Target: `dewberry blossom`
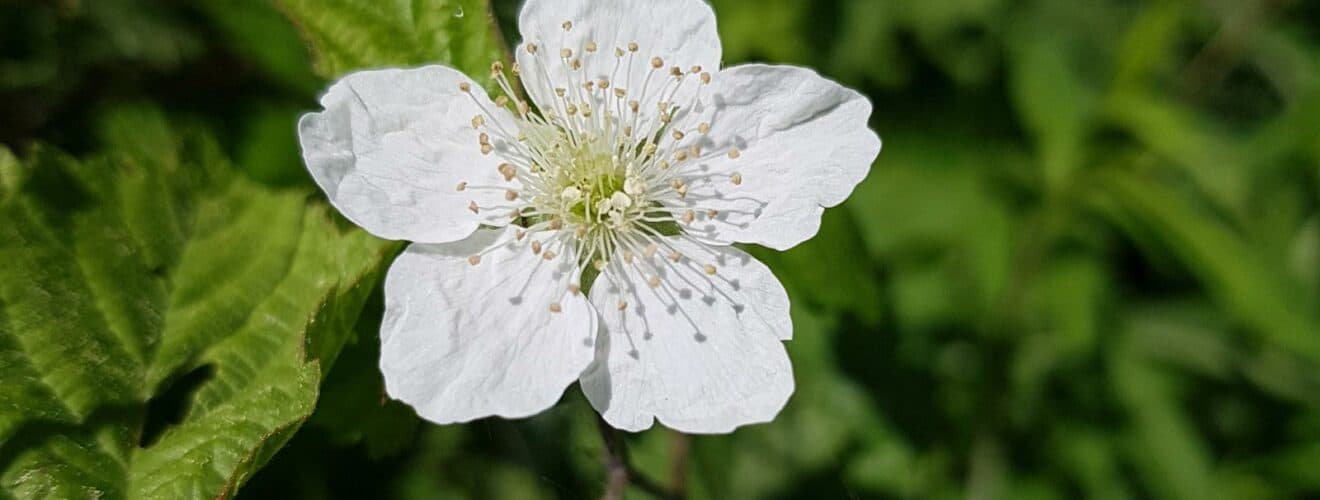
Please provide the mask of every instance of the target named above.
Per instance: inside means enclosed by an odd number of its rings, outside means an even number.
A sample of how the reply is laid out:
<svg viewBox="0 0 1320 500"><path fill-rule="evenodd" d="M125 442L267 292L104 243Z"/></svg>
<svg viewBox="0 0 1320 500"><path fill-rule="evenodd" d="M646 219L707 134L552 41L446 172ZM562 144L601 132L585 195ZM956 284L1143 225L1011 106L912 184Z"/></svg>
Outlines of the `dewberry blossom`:
<svg viewBox="0 0 1320 500"><path fill-rule="evenodd" d="M343 77L321 99L324 111L308 114L298 124L304 159L315 180L345 217L381 238L412 241L387 272L380 366L388 393L438 424L491 416L526 417L551 407L575 380L608 424L629 431L647 429L656 420L681 432L716 433L774 418L793 391L792 369L783 344L792 334L787 293L768 268L731 244L739 242L787 250L817 233L823 209L841 203L867 173L882 144L866 126L872 107L865 97L803 68L752 64L720 69L721 51L713 11L701 0L528 0L519 17L522 42L515 50L516 65L492 64L491 76L501 92L493 98L473 79L445 66L363 71ZM519 80L529 100L514 91Z"/></svg>

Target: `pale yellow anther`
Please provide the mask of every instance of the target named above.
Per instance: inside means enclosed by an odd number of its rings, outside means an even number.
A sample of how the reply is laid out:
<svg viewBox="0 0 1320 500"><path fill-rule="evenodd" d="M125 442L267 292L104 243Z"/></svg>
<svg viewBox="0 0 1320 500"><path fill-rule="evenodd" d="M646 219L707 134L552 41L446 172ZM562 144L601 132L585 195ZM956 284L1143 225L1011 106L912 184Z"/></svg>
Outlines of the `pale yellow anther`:
<svg viewBox="0 0 1320 500"><path fill-rule="evenodd" d="M491 71L492 75L498 75L504 71L504 64L500 61L494 61L491 65Z"/></svg>
<svg viewBox="0 0 1320 500"><path fill-rule="evenodd" d="M688 150L680 150L675 153L675 160L679 162L685 161L688 157Z"/></svg>
<svg viewBox="0 0 1320 500"><path fill-rule="evenodd" d="M521 241L526 235L528 233L524 230L520 229L515 232L515 237L517 241Z"/></svg>
<svg viewBox="0 0 1320 500"><path fill-rule="evenodd" d="M493 150L493 146L488 143L484 143L486 144L482 144L480 149L482 154L486 155L490 154Z"/></svg>
<svg viewBox="0 0 1320 500"><path fill-rule="evenodd" d="M458 86L459 90L463 92L470 92L471 88L471 85L467 82L460 82Z"/></svg>
<svg viewBox="0 0 1320 500"><path fill-rule="evenodd" d="M670 72L671 76L679 77L683 76L683 72L681 68L677 66L672 66Z"/></svg>
<svg viewBox="0 0 1320 500"><path fill-rule="evenodd" d="M683 186L684 186L684 182L680 179L675 178L677 179L671 179L670 182L670 186L675 189L677 189Z"/></svg>
<svg viewBox="0 0 1320 500"><path fill-rule="evenodd" d="M701 149L700 145L694 145L690 147L689 152L690 156L694 159L700 158L701 154Z"/></svg>
<svg viewBox="0 0 1320 500"><path fill-rule="evenodd" d="M651 258L655 256L659 248L654 244L649 244L644 251L644 255L648 258Z"/></svg>
<svg viewBox="0 0 1320 500"><path fill-rule="evenodd" d="M632 264L634 260L634 254L630 251L625 251L624 256L624 261L628 264Z"/></svg>
<svg viewBox="0 0 1320 500"><path fill-rule="evenodd" d="M588 228L584 225L578 225L575 230L575 236L580 238L585 236L588 232Z"/></svg>
<svg viewBox="0 0 1320 500"><path fill-rule="evenodd" d="M661 284L661 280L659 276L652 276L648 281L648 285L652 288L658 288Z"/></svg>
<svg viewBox="0 0 1320 500"><path fill-rule="evenodd" d="M625 126L623 130L623 134L625 138L626 137L631 138L633 133L633 128L630 126Z"/></svg>
<svg viewBox="0 0 1320 500"><path fill-rule="evenodd" d="M689 225L693 222L695 218L695 214L693 210L689 209L684 212L682 216L682 219L684 223Z"/></svg>
<svg viewBox="0 0 1320 500"><path fill-rule="evenodd" d="M680 198L685 198L688 192L688 185L682 185L675 189Z"/></svg>
<svg viewBox="0 0 1320 500"><path fill-rule="evenodd" d="M582 115L587 118L591 117L593 112L591 108L588 106L584 106L582 110Z"/></svg>
<svg viewBox="0 0 1320 500"><path fill-rule="evenodd" d="M543 248L541 242L536 240L533 240L530 245L531 251L535 254L540 254Z"/></svg>
<svg viewBox="0 0 1320 500"><path fill-rule="evenodd" d="M575 296L579 295L581 292L580 286L576 284L571 283L567 285L568 291Z"/></svg>
<svg viewBox="0 0 1320 500"><path fill-rule="evenodd" d="M589 53L594 53L597 51L598 47L597 43L593 41L588 41L585 45L585 50Z"/></svg>
<svg viewBox="0 0 1320 500"><path fill-rule="evenodd" d="M489 142L489 135L485 133L480 133L479 136L479 144L488 144Z"/></svg>
<svg viewBox="0 0 1320 500"><path fill-rule="evenodd" d="M615 56L617 57L621 57L625 54L622 48L617 48L616 46L615 52Z"/></svg>
<svg viewBox="0 0 1320 500"><path fill-rule="evenodd" d="M566 113L570 116L572 116L576 114L578 110L577 106L571 103L569 103L566 107Z"/></svg>
<svg viewBox="0 0 1320 500"><path fill-rule="evenodd" d="M708 209L706 213L707 217L712 219L716 217L718 215L718 211L715 209Z"/></svg>
<svg viewBox="0 0 1320 500"><path fill-rule="evenodd" d="M463 182L459 182L456 187L456 191L460 191L458 192L464 191L467 187L467 183L468 182L464 181Z"/></svg>
<svg viewBox="0 0 1320 500"><path fill-rule="evenodd" d="M556 216L549 221L548 227L552 230L560 230L563 226L563 219Z"/></svg>
<svg viewBox="0 0 1320 500"><path fill-rule="evenodd" d="M660 163L660 168L663 170L668 170L671 166L671 164L666 160L661 160Z"/></svg>
<svg viewBox="0 0 1320 500"><path fill-rule="evenodd" d="M574 24L570 21L564 21L561 26L564 31L568 31L572 29L573 25Z"/></svg>
<svg viewBox="0 0 1320 500"><path fill-rule="evenodd" d="M695 66L691 66L689 72L694 74L702 72L702 66L698 65L693 65Z"/></svg>
<svg viewBox="0 0 1320 500"><path fill-rule="evenodd" d="M663 111L660 115L660 121L663 123L667 124L672 120L672 116L668 113Z"/></svg>
<svg viewBox="0 0 1320 500"><path fill-rule="evenodd" d="M701 82L704 84L709 84L711 81L711 77L710 73L706 72L702 72L700 76Z"/></svg>
<svg viewBox="0 0 1320 500"><path fill-rule="evenodd" d="M507 105L509 101L509 97L502 95L497 97L494 101L497 107L503 107Z"/></svg>
<svg viewBox="0 0 1320 500"><path fill-rule="evenodd" d="M715 275L717 271L717 269L714 265L708 264L704 266L704 272L708 275Z"/></svg>
<svg viewBox="0 0 1320 500"><path fill-rule="evenodd" d="M598 259L593 262L593 267L598 271L603 271L606 265L605 261Z"/></svg>
<svg viewBox="0 0 1320 500"><path fill-rule="evenodd" d="M532 43L528 43L526 46L526 50L531 54L536 54L538 50L538 46L536 44Z"/></svg>
<svg viewBox="0 0 1320 500"><path fill-rule="evenodd" d="M654 69L659 69L664 66L664 62L662 58L658 57L652 57L651 64Z"/></svg>
<svg viewBox="0 0 1320 500"><path fill-rule="evenodd" d="M735 148L736 149L731 149L728 153L728 157L731 159L735 159L740 158L741 154L739 150Z"/></svg>
<svg viewBox="0 0 1320 500"><path fill-rule="evenodd" d="M626 309L628 305L626 301L620 301L617 306L617 309L620 311L626 310Z"/></svg>
<svg viewBox="0 0 1320 500"><path fill-rule="evenodd" d="M703 135L709 133L711 128L710 124L706 122L703 122L698 125L698 132Z"/></svg>
<svg viewBox="0 0 1320 500"><path fill-rule="evenodd" d="M529 113L530 109L529 103L525 101L520 100L517 105L518 111L521 115L525 115Z"/></svg>
<svg viewBox="0 0 1320 500"><path fill-rule="evenodd" d="M678 262L681 260L682 256L679 252L675 251L672 251L668 256L669 259L674 262Z"/></svg>
<svg viewBox="0 0 1320 500"><path fill-rule="evenodd" d="M511 66L510 70L512 74L516 76L521 74L521 68L519 64L515 62Z"/></svg>
<svg viewBox="0 0 1320 500"><path fill-rule="evenodd" d="M485 121L485 117L482 115L477 115L473 117L471 122L473 129L477 129L484 125Z"/></svg>
<svg viewBox="0 0 1320 500"><path fill-rule="evenodd" d="M733 185L740 185L743 180L741 174L737 172L735 172L730 175L730 180Z"/></svg>
<svg viewBox="0 0 1320 500"><path fill-rule="evenodd" d="M568 59L572 57L573 51L568 48L562 48L560 52L560 57L563 59Z"/></svg>
<svg viewBox="0 0 1320 500"><path fill-rule="evenodd" d="M552 260L556 256L554 252L548 250L543 253L542 258L543 256L544 260L548 261Z"/></svg>
<svg viewBox="0 0 1320 500"><path fill-rule="evenodd" d="M516 173L516 168L514 165L507 163L501 163L497 168L498 172L501 174L505 181L511 181L515 177Z"/></svg>
<svg viewBox="0 0 1320 500"><path fill-rule="evenodd" d="M635 100L631 100L628 104L629 107L632 112L637 113L639 110L640 105L639 101Z"/></svg>
<svg viewBox="0 0 1320 500"><path fill-rule="evenodd" d="M549 310L553 313L558 313L562 312L562 307L560 303L556 302L549 304Z"/></svg>
<svg viewBox="0 0 1320 500"><path fill-rule="evenodd" d="M512 190L507 190L504 197L506 201L514 201L519 197L518 193Z"/></svg>
<svg viewBox="0 0 1320 500"><path fill-rule="evenodd" d="M684 133L678 130L674 130L672 133L672 137L677 141L681 140L685 137Z"/></svg>
<svg viewBox="0 0 1320 500"><path fill-rule="evenodd" d="M582 65L582 63L580 59L575 59L570 63L571 69L576 70L581 69Z"/></svg>
<svg viewBox="0 0 1320 500"><path fill-rule="evenodd" d="M601 78L603 79L598 80L597 85L598 87L602 89L602 90L607 89L610 87L610 83L608 79Z"/></svg>
<svg viewBox="0 0 1320 500"><path fill-rule="evenodd" d="M564 97L566 94L566 89L564 88L555 88L554 91L558 97Z"/></svg>
<svg viewBox="0 0 1320 500"><path fill-rule="evenodd" d="M648 143L642 148L643 155L648 156L653 155L657 150L657 145L653 143Z"/></svg>
<svg viewBox="0 0 1320 500"><path fill-rule="evenodd" d="M626 96L626 90L622 88L615 88L614 91L615 96L621 98Z"/></svg>
<svg viewBox="0 0 1320 500"><path fill-rule="evenodd" d="M638 43L634 42L630 42L627 46L628 50L631 52L636 52L640 49Z"/></svg>
<svg viewBox="0 0 1320 500"><path fill-rule="evenodd" d="M479 255L473 255L467 258L470 265L476 266L476 265L480 264L481 260L481 256Z"/></svg>
<svg viewBox="0 0 1320 500"><path fill-rule="evenodd" d="M479 213L479 207L476 203L475 201L471 201L468 207L469 210L475 214Z"/></svg>

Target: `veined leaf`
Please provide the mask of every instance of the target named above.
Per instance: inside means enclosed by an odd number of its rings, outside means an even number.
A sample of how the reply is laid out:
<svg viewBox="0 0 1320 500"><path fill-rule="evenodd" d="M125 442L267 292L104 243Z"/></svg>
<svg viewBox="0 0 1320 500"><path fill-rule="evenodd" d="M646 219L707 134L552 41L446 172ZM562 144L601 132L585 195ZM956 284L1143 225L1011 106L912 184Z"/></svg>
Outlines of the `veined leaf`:
<svg viewBox="0 0 1320 500"><path fill-rule="evenodd" d="M324 77L335 78L353 70L390 66L408 66L432 63L445 64L459 69L480 82L489 83L488 68L492 61L505 59L503 43L495 30L487 0L423 0L382 2L377 0L275 0L276 5L297 25L311 47L316 72Z"/></svg>
<svg viewBox="0 0 1320 500"><path fill-rule="evenodd" d="M309 204L306 192L266 190L230 172L209 139L176 140L157 113L142 111L116 115L123 121L107 129L134 132L103 136L118 154L80 161L48 149L36 149L18 169L26 178L19 189L0 201L0 341L0 450L0 498L162 498L228 497L289 438L315 407L323 364L333 361L392 247L359 231L341 231L322 204ZM183 411L161 411L173 402Z"/></svg>

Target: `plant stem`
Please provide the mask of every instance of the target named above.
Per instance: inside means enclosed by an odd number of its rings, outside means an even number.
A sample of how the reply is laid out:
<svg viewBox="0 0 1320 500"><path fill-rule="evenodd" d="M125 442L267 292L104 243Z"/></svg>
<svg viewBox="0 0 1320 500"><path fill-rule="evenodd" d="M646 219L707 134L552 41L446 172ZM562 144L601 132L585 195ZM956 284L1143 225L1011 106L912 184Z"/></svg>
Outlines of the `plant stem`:
<svg viewBox="0 0 1320 500"><path fill-rule="evenodd" d="M612 427L601 417L597 416L597 425L605 445L606 457L607 479L605 492L602 496L602 500L622 500L627 487L631 484L646 492L656 498L665 499L677 499L682 498L638 473L632 466L629 460L626 445L620 432Z"/></svg>

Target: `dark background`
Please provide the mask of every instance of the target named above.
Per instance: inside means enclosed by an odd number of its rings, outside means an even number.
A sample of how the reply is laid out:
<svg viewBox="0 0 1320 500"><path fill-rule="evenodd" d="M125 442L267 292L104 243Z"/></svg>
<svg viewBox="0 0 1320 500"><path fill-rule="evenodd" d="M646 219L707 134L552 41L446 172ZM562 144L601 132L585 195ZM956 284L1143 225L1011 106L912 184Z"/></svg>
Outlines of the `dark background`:
<svg viewBox="0 0 1320 500"><path fill-rule="evenodd" d="M794 304L795 339L788 344L799 388L778 420L726 435L684 439L659 427L627 438L638 469L662 484L684 483L693 498L1237 499L1320 498L1320 288L1320 2L1252 0L716 0L726 65L754 61L808 66L870 96L885 147L870 176L844 205L827 211L819 237L784 254L754 249L786 284ZM314 189L299 157L293 124L329 83L313 73L310 55L293 24L262 0L8 0L0 3L0 141L20 154L41 142L81 155L95 150L101 117L122 106L155 105L176 120L211 129L244 174L264 184ZM405 405L384 402L376 362L380 299L372 301L323 386L317 411L291 442L241 492L250 498L593 498L604 488L603 447L589 406L574 387L555 408L532 419L439 427L419 421ZM504 35L516 41L517 0L494 1Z"/></svg>

